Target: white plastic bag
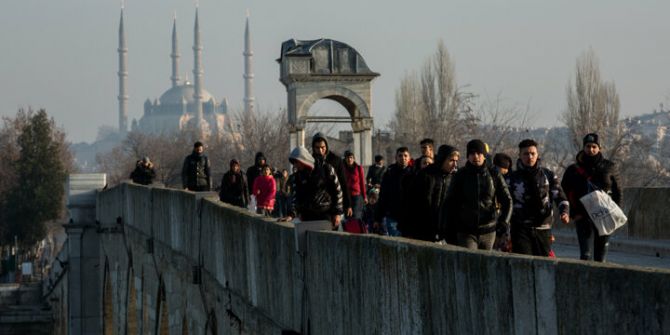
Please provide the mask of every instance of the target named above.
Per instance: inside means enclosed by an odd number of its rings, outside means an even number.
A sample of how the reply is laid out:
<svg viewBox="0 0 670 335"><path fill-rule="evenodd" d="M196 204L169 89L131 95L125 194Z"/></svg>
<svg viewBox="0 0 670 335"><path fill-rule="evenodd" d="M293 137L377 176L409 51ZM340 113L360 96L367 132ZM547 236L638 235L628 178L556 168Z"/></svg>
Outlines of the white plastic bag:
<svg viewBox="0 0 670 335"><path fill-rule="evenodd" d="M627 223L627 218L620 207L616 204L608 194L601 190L595 190L580 198L581 201L598 231L600 236L610 235L616 230Z"/></svg>

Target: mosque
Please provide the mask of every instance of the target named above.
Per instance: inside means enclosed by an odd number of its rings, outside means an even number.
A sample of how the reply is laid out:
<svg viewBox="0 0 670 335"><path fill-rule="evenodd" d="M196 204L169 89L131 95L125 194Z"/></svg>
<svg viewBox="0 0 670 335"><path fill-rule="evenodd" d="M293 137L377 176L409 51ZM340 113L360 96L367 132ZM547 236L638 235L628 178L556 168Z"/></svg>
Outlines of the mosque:
<svg viewBox="0 0 670 335"><path fill-rule="evenodd" d="M221 137L227 129L228 104L225 98L218 100L208 91L203 87L202 46L201 42L198 13L196 8L195 16L193 46L194 57L193 74L193 81L182 80L179 75L179 63L180 55L177 34L176 16L173 20L171 59L171 86L157 99L145 101L143 114L140 119L132 121L131 130L149 134L159 134L172 133L189 129L196 130L202 139L211 136ZM119 81L119 92L118 96L119 110L119 134L124 137L128 130L128 105L127 82L128 78L127 63L128 52L124 27L124 14L122 8L119 26L119 45L118 49L119 63L118 77ZM245 71L243 76L245 83L245 91L244 104L245 112L252 112L255 103L252 92L253 77L251 60L252 56L249 28L249 19L247 14L245 30L245 48L244 53Z"/></svg>

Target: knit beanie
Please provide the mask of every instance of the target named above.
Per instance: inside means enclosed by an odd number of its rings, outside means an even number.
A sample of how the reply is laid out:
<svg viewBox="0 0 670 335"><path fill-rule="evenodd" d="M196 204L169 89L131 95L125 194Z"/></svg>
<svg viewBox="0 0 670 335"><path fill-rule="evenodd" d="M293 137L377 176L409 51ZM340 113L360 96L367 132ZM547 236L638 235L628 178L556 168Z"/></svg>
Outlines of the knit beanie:
<svg viewBox="0 0 670 335"><path fill-rule="evenodd" d="M293 164L296 160L308 166L313 170L315 161L313 157L309 151L305 147L300 146L293 149L289 156L289 162Z"/></svg>
<svg viewBox="0 0 670 335"><path fill-rule="evenodd" d="M590 133L586 135L583 140L583 146L584 146L589 143L593 143L599 146L600 148L599 137L597 134L593 133Z"/></svg>
<svg viewBox="0 0 670 335"><path fill-rule="evenodd" d="M474 153L486 154L486 146L484 142L478 139L470 140L467 144L467 155Z"/></svg>

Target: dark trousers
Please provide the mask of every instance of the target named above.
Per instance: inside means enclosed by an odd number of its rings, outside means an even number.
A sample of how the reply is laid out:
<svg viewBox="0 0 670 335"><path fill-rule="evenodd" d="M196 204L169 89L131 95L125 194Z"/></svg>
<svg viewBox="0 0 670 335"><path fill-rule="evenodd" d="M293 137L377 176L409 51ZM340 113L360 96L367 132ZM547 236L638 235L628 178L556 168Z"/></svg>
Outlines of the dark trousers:
<svg viewBox="0 0 670 335"><path fill-rule="evenodd" d="M583 218L575 222L580 249L580 260L591 260L591 246L590 244L591 236L593 236L593 260L599 262L605 262L609 242L609 236L599 236L597 230L589 218Z"/></svg>
<svg viewBox="0 0 670 335"><path fill-rule="evenodd" d="M549 256L551 249L551 229L537 229L530 227L512 227L511 232L512 252L520 254L540 256Z"/></svg>
<svg viewBox="0 0 670 335"><path fill-rule="evenodd" d="M195 192L206 192L210 191L210 190L209 186L203 185L199 186L195 185L189 185L188 188L188 190Z"/></svg>
<svg viewBox="0 0 670 335"><path fill-rule="evenodd" d="M351 198L352 214L352 218L356 219L361 220L363 215L364 199L365 198L361 195L352 195Z"/></svg>

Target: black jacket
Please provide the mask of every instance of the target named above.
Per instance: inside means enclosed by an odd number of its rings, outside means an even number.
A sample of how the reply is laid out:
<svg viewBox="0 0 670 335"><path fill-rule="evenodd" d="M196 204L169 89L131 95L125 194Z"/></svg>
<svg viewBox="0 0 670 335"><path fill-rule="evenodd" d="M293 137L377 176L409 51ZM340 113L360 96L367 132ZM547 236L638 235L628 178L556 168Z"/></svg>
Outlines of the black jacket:
<svg viewBox="0 0 670 335"><path fill-rule="evenodd" d="M324 141L326 148L325 162L332 166L337 176L342 190L343 196L343 208L350 208L351 204L350 193L347 186L347 180L346 176L344 172L344 163L341 157L332 152L329 147L326 137L322 133L318 133L314 135L312 142L312 147L318 141ZM315 160L319 160L319 156L313 155Z"/></svg>
<svg viewBox="0 0 670 335"><path fill-rule="evenodd" d="M489 169L486 165L479 167L467 162L464 168L459 170L454 176L450 184L445 204L446 226L454 228L461 233L477 235L486 234L498 230L506 230L509 225L509 221L511 214L512 200L506 183L502 176L494 169ZM496 203L500 204L500 212L496 220Z"/></svg>
<svg viewBox="0 0 670 335"><path fill-rule="evenodd" d="M509 174L509 188L513 201L513 208L511 220L512 230L516 227L533 227L550 226L553 219L553 209L552 200L556 205L561 213L568 213L570 207L556 175L548 169L541 166L539 159L534 167L525 167L519 159L516 171Z"/></svg>
<svg viewBox="0 0 670 335"><path fill-rule="evenodd" d="M440 220L443 205L447 195L448 187L455 172L451 173L446 172L441 169L442 162L436 161L436 163L430 165L416 174L410 187L407 212L410 219L406 220L403 225L403 236L430 241L435 241L436 235L440 234L441 227Z"/></svg>
<svg viewBox="0 0 670 335"><path fill-rule="evenodd" d="M379 184L380 186L384 175L387 170L387 166L377 166L375 163L368 168L368 171L366 177L366 184L370 187Z"/></svg>
<svg viewBox="0 0 670 335"><path fill-rule="evenodd" d="M336 175L333 167L319 158L315 163L314 170L305 170L299 171L294 174L289 211L289 215L294 217L298 216L303 220L312 220L329 219L330 216L343 214L343 198L341 185Z"/></svg>
<svg viewBox="0 0 670 335"><path fill-rule="evenodd" d="M570 203L570 216L574 218L577 214L583 217L589 217L583 205L579 199L583 196L590 192L588 182L589 181L597 188L602 190L609 194L614 202L621 206L623 198L620 179L616 165L612 162L604 158L601 153L593 157L586 156L581 150L576 157L576 163L569 166L566 170L562 180L561 185Z"/></svg>
<svg viewBox="0 0 670 335"><path fill-rule="evenodd" d="M384 217L388 217L397 221L402 221L405 217L406 207L403 201L408 197L402 193L409 189L409 184L411 177L404 178L412 173L411 166L401 167L395 163L389 166L382 180L379 198L376 209L375 222L381 222Z"/></svg>
<svg viewBox="0 0 670 335"><path fill-rule="evenodd" d="M192 154L187 156L184 161L182 171L182 184L184 188L188 188L189 190L202 189L210 190L211 186L210 163L206 155L193 152Z"/></svg>
<svg viewBox="0 0 670 335"><path fill-rule="evenodd" d="M138 162L135 169L131 172L130 177L134 183L144 185L148 185L152 183L154 178L156 174L154 169L146 166L142 163Z"/></svg>
<svg viewBox="0 0 670 335"><path fill-rule="evenodd" d="M221 181L221 188L219 193L220 201L244 208L249 204L249 193L244 175L240 172L236 173L230 170L224 174Z"/></svg>
<svg viewBox="0 0 670 335"><path fill-rule="evenodd" d="M250 191L253 187L253 184L255 180L262 172L263 167L267 164L260 163L266 159L262 152L258 152L255 157L254 165L249 167L246 172L247 183L247 187Z"/></svg>

